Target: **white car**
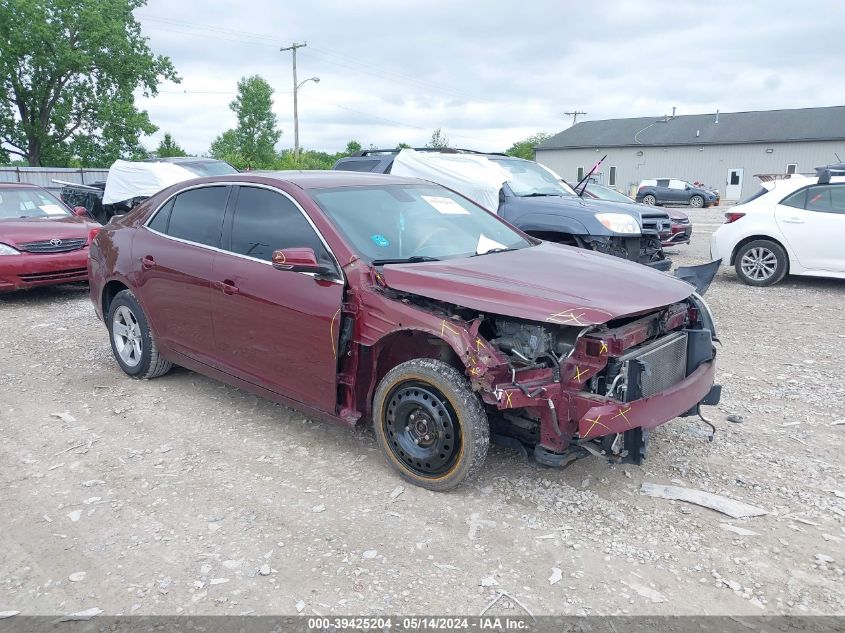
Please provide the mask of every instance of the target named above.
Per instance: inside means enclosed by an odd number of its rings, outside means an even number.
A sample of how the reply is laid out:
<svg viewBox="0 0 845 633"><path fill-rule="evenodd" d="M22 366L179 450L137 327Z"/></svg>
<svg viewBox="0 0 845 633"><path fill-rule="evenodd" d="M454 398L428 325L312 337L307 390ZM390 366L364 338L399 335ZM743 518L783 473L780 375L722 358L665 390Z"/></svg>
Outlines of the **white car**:
<svg viewBox="0 0 845 633"><path fill-rule="evenodd" d="M830 177L829 173L818 178L794 175L786 179L763 182L762 189L726 212L726 222L712 234L710 252L713 259L721 258L724 266L734 266L740 279L749 285L766 286L779 282L787 274L839 278L845 278L845 176Z"/></svg>

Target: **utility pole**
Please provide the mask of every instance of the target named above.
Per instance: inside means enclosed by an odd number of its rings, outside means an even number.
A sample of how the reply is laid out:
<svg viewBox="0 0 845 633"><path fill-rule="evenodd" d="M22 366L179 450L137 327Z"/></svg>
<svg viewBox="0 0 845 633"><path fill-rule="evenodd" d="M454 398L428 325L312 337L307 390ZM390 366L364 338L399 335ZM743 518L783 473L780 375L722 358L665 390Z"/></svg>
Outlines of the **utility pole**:
<svg viewBox="0 0 845 633"><path fill-rule="evenodd" d="M296 53L298 48L306 47L308 43L304 42L299 44L294 42L291 46L280 48L280 52L292 51L293 86L294 87L293 94L294 131L295 142L294 151L294 156L298 161L299 155L299 142L298 119L297 91L298 87L297 81L296 62Z"/></svg>
<svg viewBox="0 0 845 633"><path fill-rule="evenodd" d="M584 115L588 114L586 112L578 111L576 110L572 112L567 112L563 113L567 116L570 116L572 119L572 126L574 126L577 122L577 117L580 115Z"/></svg>

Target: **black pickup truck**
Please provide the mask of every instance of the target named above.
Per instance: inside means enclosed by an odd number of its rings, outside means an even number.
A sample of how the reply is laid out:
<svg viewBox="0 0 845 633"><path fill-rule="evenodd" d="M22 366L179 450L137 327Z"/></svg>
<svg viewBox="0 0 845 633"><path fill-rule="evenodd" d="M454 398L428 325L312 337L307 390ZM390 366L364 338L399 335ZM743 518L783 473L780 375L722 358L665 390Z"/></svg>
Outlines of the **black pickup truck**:
<svg viewBox="0 0 845 633"><path fill-rule="evenodd" d="M530 235L541 239L594 250L641 263L665 271L671 267L671 261L666 259L661 244L661 234L670 231L670 218L666 212L658 209L646 209L639 205L597 200L583 199L551 172L535 162L496 153L483 153L457 149L437 150L422 148L414 151L437 151L449 153L471 153L494 161L513 177L500 189L497 213L503 218ZM365 150L337 161L332 169L338 170L389 173L399 149L385 150Z"/></svg>

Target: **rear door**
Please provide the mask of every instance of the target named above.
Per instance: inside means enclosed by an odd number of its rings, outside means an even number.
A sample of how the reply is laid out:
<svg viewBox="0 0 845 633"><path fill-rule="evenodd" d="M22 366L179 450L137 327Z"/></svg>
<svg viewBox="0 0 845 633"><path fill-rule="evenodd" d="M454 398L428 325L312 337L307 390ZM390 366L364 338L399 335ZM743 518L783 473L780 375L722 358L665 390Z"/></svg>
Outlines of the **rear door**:
<svg viewBox="0 0 845 633"><path fill-rule="evenodd" d="M669 179L657 179L656 182L655 191L655 195L657 202L664 203L669 201Z"/></svg>
<svg viewBox="0 0 845 633"><path fill-rule="evenodd" d="M157 211L142 230L137 232L132 245L133 256L138 265L136 292L156 334L164 345L203 362L213 364L214 342L211 319L211 298L210 289L214 249L219 247L225 209L230 191L229 186L205 186L187 190L172 198Z"/></svg>
<svg viewBox="0 0 845 633"><path fill-rule="evenodd" d="M842 243L845 239L845 184L812 185L790 195L777 205L775 215L777 224L803 268L819 271L845 272L845 248Z"/></svg>
<svg viewBox="0 0 845 633"><path fill-rule="evenodd" d="M299 205L289 196L273 189L243 185L237 188L235 200L226 219L222 251L215 255L213 265L212 311L217 354L230 372L243 379L329 413L334 413L336 398L338 324L344 285L335 260ZM274 250L294 247L311 247L320 263L337 271L335 279L316 278L313 274L278 270L271 265L271 256Z"/></svg>

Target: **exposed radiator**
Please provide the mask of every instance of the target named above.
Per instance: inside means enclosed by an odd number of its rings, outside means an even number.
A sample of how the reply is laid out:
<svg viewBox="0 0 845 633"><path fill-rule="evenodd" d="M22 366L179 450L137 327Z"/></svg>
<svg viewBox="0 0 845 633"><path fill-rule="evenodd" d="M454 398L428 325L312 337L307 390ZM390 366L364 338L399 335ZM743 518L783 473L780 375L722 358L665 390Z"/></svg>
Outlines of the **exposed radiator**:
<svg viewBox="0 0 845 633"><path fill-rule="evenodd" d="M675 332L662 337L654 342L632 351L617 360L622 361L626 387L624 401L631 401L650 396L665 390L683 380L687 374L687 332Z"/></svg>

